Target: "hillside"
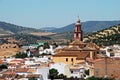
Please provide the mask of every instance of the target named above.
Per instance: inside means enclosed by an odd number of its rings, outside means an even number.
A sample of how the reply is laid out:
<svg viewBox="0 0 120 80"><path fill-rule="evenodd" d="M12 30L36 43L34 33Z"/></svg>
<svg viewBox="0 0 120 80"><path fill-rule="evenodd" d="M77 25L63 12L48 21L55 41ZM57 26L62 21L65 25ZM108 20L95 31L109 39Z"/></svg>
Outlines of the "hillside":
<svg viewBox="0 0 120 80"><path fill-rule="evenodd" d="M84 41L87 42L91 42L91 41L97 44L98 45L102 45L106 46L116 44L120 44L119 40L120 42L120 24L117 25L115 27L115 25L105 29L95 32L91 34L85 36Z"/></svg>
<svg viewBox="0 0 120 80"><path fill-rule="evenodd" d="M73 35L74 37L73 33L74 34L73 30L72 32L68 32L58 33L50 35L48 35L50 38L55 39L60 39L73 40ZM83 37L88 34L89 33L83 33Z"/></svg>
<svg viewBox="0 0 120 80"><path fill-rule="evenodd" d="M42 41L51 40L51 38L46 36L39 36L28 34L24 34L20 33L22 34L17 34L5 36L1 36L0 39L1 37L0 43L7 43L7 38L12 38L18 41L20 45L33 44L37 42L38 41ZM5 39L6 37L6 41Z"/></svg>
<svg viewBox="0 0 120 80"><path fill-rule="evenodd" d="M9 23L4 22L0 22L0 34L10 34L21 33L25 33L34 32L38 32L42 30L36 30L38 29L24 27L16 25Z"/></svg>
<svg viewBox="0 0 120 80"><path fill-rule="evenodd" d="M58 28L52 27L44 27L42 28L39 29L47 32L57 29Z"/></svg>
<svg viewBox="0 0 120 80"><path fill-rule="evenodd" d="M92 32L101 30L107 28L111 26L116 25L120 23L120 21L88 21L80 23L82 24L82 30L85 32ZM62 32L66 32L73 31L75 26L75 23L73 23L71 24L61 28L50 30L53 32L61 33Z"/></svg>
<svg viewBox="0 0 120 80"><path fill-rule="evenodd" d="M75 33L71 32L62 32L64 33L59 33L48 36L54 40L57 39L61 39L72 40L73 38L73 34Z"/></svg>

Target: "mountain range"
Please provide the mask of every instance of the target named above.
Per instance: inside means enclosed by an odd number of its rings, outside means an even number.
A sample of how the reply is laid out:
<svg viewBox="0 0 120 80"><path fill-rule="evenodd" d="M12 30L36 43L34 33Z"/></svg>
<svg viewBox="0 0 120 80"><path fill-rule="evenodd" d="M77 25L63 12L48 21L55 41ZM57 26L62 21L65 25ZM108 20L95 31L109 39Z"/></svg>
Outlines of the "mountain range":
<svg viewBox="0 0 120 80"><path fill-rule="evenodd" d="M43 30L50 32L58 33L69 32L73 32L74 31L75 23L70 24L61 28L49 27L44 28L40 29L31 28L20 26L14 24L3 22L0 21L0 34L9 34L24 33L39 32L43 32ZM82 30L85 32L93 32L101 30L109 27L115 25L120 24L120 21L85 21L87 22L82 22L81 24L82 26Z"/></svg>
<svg viewBox="0 0 120 80"><path fill-rule="evenodd" d="M22 44L24 44L28 42L28 43L32 41L32 42L38 40L50 40L55 41L53 40L60 42L60 41L64 41L67 40L65 41L72 40L73 38L73 32L75 27L75 23L73 23L64 27L60 28L57 28L57 29L53 27L47 27L47 29L43 28L41 31L41 29L29 28L21 26L16 25L9 23L4 22L0 22L0 37L4 37L3 33L4 34L13 34L15 35L10 35L7 37L12 36L12 37L16 36L15 38L18 40L22 38L23 38L23 40ZM90 42L92 41L98 45L102 45L101 44L97 44L97 43L101 43L105 45L120 44L119 42L120 37L119 33L120 35L120 21L86 21L88 22L83 22L81 23L83 32L84 34L84 39L86 42ZM32 32L38 34L43 34L47 31L52 32L54 32L54 34L43 36L40 36L31 34ZM92 34L87 34L90 32ZM22 33L23 34L18 34L18 33ZM100 41L104 40L103 41L103 42ZM46 31L43 31L44 30ZM27 33L29 34L26 34ZM111 34L113 35L110 35Z"/></svg>
<svg viewBox="0 0 120 80"><path fill-rule="evenodd" d="M3 22L0 21L0 34L10 34L23 33L35 32L39 31L37 32L42 31L34 28L29 28L21 26L16 25L14 24Z"/></svg>
<svg viewBox="0 0 120 80"><path fill-rule="evenodd" d="M56 29L58 28L52 27L42 27L44 28L40 28L40 30L47 31L48 32Z"/></svg>
<svg viewBox="0 0 120 80"><path fill-rule="evenodd" d="M120 20L118 21L91 21L81 22L82 27L81 25L83 31L86 32L95 32L109 27L115 25L120 24ZM71 23L73 24L70 24L61 28L56 28L58 29L49 30L52 32L60 33L65 32L69 32L74 31L75 23Z"/></svg>

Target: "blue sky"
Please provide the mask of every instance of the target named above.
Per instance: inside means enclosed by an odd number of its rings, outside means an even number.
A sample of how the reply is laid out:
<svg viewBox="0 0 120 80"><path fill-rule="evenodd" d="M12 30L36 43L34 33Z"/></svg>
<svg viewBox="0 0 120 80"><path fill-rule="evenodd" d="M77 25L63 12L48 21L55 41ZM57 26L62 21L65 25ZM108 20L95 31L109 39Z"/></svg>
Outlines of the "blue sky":
<svg viewBox="0 0 120 80"><path fill-rule="evenodd" d="M120 20L120 0L0 0L0 21L3 21L19 25L27 27L41 28L42 27L62 27L75 22L77 18L77 16L79 16L82 22L89 21L93 20L102 21Z"/></svg>

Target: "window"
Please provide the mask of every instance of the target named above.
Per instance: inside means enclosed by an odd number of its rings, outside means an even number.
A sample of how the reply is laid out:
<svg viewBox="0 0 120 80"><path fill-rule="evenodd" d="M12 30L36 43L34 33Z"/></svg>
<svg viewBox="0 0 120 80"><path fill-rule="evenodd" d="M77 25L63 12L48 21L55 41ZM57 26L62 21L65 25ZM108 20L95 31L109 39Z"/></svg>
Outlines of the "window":
<svg viewBox="0 0 120 80"><path fill-rule="evenodd" d="M73 62L73 58L71 58L72 63Z"/></svg>
<svg viewBox="0 0 120 80"><path fill-rule="evenodd" d="M108 52L114 51L111 49L107 49Z"/></svg>
<svg viewBox="0 0 120 80"><path fill-rule="evenodd" d="M97 54L99 54L99 51L97 51Z"/></svg>
<svg viewBox="0 0 120 80"><path fill-rule="evenodd" d="M70 72L73 73L73 71Z"/></svg>
<svg viewBox="0 0 120 80"><path fill-rule="evenodd" d="M113 57L114 55L114 53L110 53L110 56Z"/></svg>
<svg viewBox="0 0 120 80"><path fill-rule="evenodd" d="M76 35L78 38L78 33Z"/></svg>
<svg viewBox="0 0 120 80"><path fill-rule="evenodd" d="M48 60L51 60L50 56L49 58L48 56Z"/></svg>
<svg viewBox="0 0 120 80"><path fill-rule="evenodd" d="M66 62L68 62L68 58L66 58Z"/></svg>

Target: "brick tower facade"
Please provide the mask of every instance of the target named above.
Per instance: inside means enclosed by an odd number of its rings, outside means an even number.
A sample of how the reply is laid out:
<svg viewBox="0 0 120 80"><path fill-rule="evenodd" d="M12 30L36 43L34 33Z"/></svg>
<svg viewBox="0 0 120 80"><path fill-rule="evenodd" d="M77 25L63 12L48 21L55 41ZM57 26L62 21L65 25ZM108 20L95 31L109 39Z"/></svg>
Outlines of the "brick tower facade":
<svg viewBox="0 0 120 80"><path fill-rule="evenodd" d="M75 25L74 36L74 40L78 40L82 41L83 40L82 36L82 32L81 27L80 19L78 19Z"/></svg>

